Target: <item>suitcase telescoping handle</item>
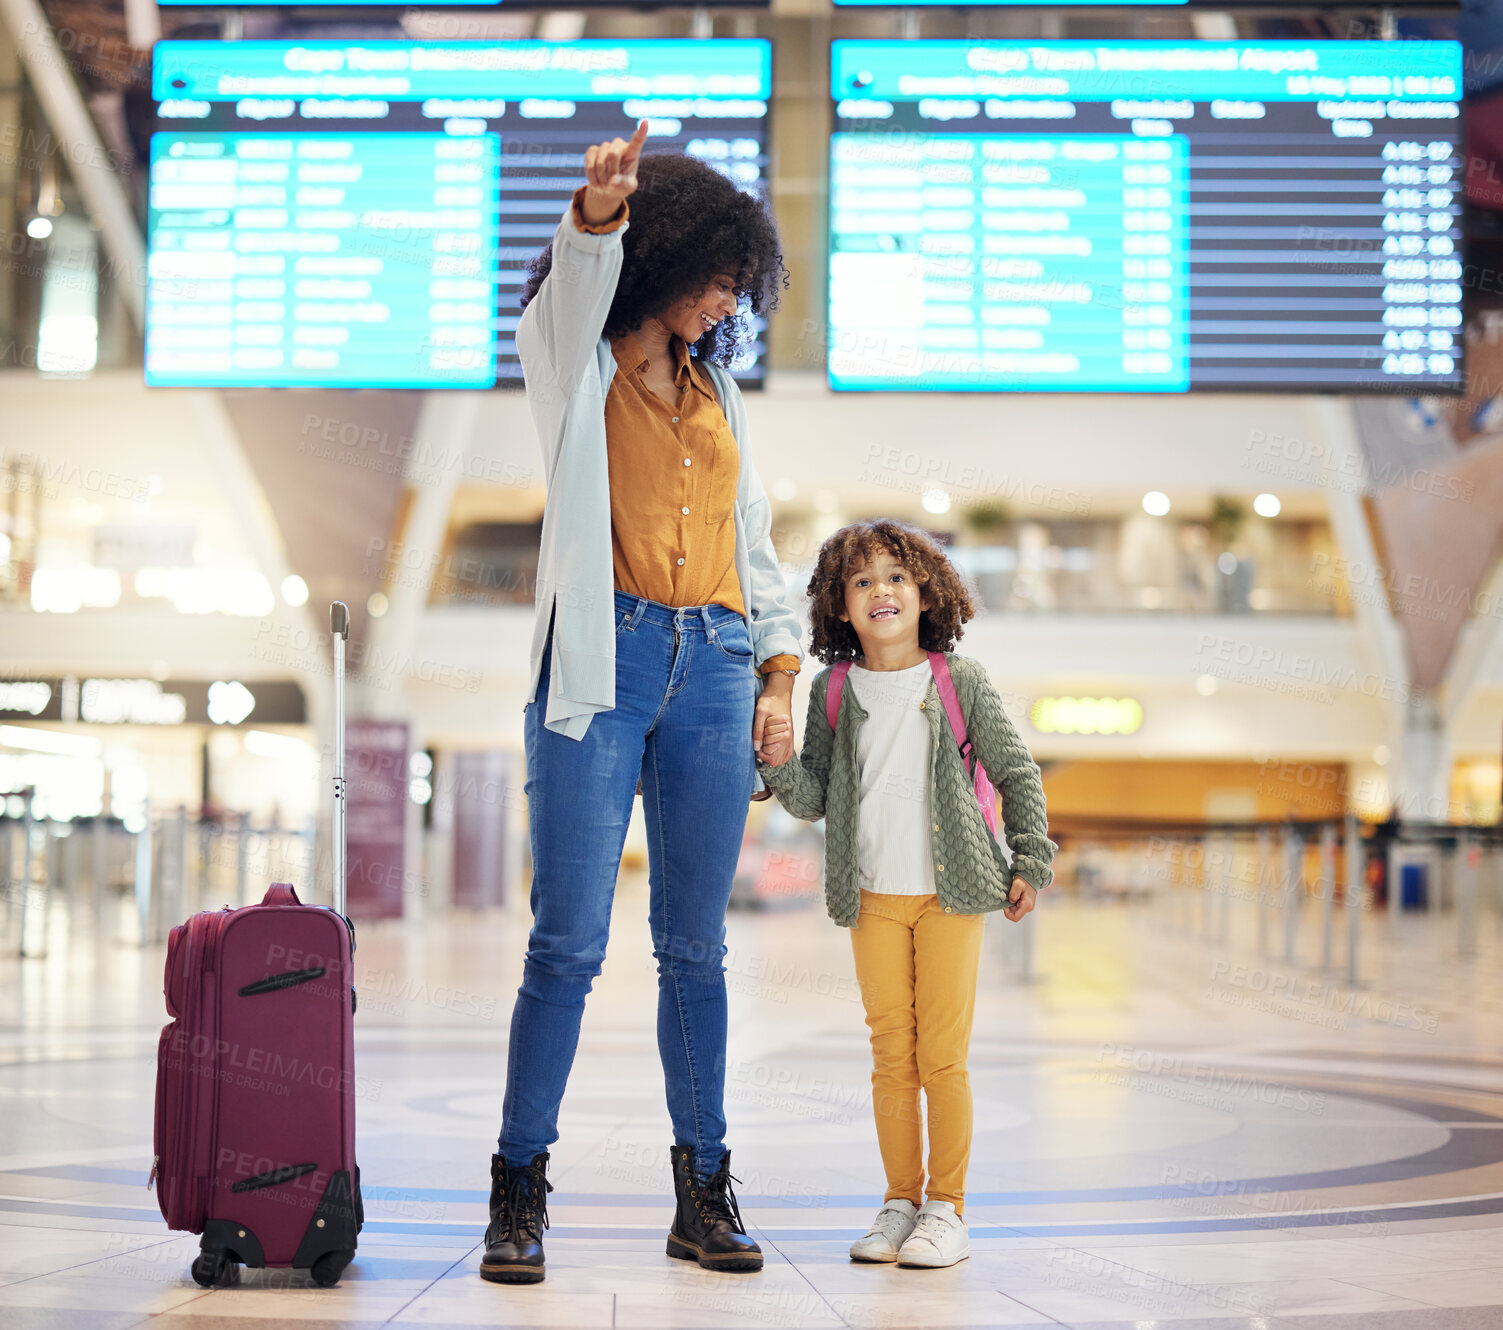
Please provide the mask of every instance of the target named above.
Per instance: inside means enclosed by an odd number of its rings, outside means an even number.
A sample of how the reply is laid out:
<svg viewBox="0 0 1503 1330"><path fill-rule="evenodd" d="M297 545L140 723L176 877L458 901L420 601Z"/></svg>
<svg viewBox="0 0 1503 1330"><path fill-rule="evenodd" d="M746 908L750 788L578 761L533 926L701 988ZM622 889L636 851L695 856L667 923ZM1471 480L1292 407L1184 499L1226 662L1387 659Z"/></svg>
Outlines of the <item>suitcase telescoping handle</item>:
<svg viewBox="0 0 1503 1330"><path fill-rule="evenodd" d="M343 602L336 601L331 604L330 620L334 654L333 680L334 686L334 767L333 876L333 908L342 915L347 913L346 814L344 685L345 681L345 653L349 627L349 610Z"/></svg>

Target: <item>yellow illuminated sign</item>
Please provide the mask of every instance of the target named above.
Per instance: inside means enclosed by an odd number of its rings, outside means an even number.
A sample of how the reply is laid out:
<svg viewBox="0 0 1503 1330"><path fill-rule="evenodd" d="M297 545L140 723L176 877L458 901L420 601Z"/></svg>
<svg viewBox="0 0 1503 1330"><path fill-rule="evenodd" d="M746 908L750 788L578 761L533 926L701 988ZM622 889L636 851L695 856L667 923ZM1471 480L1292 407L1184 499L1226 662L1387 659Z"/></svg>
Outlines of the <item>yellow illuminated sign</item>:
<svg viewBox="0 0 1503 1330"><path fill-rule="evenodd" d="M1030 721L1039 732L1049 734L1131 734L1141 726L1143 715L1142 704L1131 698L1045 697L1036 700L1030 711Z"/></svg>

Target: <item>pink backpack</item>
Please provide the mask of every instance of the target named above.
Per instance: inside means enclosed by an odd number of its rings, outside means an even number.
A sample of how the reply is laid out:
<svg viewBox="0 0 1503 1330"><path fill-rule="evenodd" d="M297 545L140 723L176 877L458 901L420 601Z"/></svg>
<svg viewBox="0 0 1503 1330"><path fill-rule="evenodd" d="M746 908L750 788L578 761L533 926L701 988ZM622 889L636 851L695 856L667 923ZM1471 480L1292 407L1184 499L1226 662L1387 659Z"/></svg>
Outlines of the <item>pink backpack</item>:
<svg viewBox="0 0 1503 1330"><path fill-rule="evenodd" d="M989 831L995 838L997 831L996 789L976 755L968 739L965 719L960 707L945 653L930 650L927 654L936 686L945 709L953 735L958 743L963 761L972 776L976 800ZM832 732L836 729L845 680L852 662L844 659L833 666L826 696L826 714Z"/></svg>

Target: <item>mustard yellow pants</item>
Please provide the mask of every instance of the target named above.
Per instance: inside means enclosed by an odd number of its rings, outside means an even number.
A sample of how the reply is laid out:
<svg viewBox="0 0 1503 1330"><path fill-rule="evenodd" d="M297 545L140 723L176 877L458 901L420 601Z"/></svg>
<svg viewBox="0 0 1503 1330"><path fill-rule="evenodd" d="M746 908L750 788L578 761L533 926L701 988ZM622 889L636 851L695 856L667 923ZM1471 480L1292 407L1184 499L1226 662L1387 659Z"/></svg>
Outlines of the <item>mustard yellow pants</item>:
<svg viewBox="0 0 1503 1330"><path fill-rule="evenodd" d="M862 892L858 924L851 932L855 965L873 1052L873 1100L878 1140L888 1185L885 1200L904 1198L919 1206L926 1197L920 1089L926 1100L929 1147L927 1199L949 1201L961 1214L972 1136L973 1108L967 1063L985 915L946 914L935 895L907 896Z"/></svg>

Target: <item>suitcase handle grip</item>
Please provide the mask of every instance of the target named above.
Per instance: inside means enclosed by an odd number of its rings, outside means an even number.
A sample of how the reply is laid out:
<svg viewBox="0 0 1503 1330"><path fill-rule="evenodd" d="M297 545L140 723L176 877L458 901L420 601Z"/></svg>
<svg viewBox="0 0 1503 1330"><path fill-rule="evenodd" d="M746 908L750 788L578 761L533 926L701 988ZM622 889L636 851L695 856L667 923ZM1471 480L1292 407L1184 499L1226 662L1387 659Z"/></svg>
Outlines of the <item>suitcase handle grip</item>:
<svg viewBox="0 0 1503 1330"><path fill-rule="evenodd" d="M262 902L263 906L288 906L301 904L294 887L290 884L282 883L275 883L270 886Z"/></svg>
<svg viewBox="0 0 1503 1330"><path fill-rule="evenodd" d="M331 604L330 622L332 635L342 638L348 638L349 626L349 612L347 606L342 602L336 601Z"/></svg>

